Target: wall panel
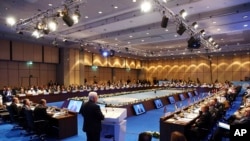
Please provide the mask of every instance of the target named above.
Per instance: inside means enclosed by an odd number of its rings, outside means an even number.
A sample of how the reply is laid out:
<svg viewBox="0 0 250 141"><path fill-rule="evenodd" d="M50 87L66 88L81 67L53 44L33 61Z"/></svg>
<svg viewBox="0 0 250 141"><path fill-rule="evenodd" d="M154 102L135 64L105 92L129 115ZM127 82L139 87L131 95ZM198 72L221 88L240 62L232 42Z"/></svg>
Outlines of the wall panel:
<svg viewBox="0 0 250 141"><path fill-rule="evenodd" d="M42 58L42 46L41 45L33 44L33 49L34 47L33 52L33 61L36 62L42 62L43 61Z"/></svg>
<svg viewBox="0 0 250 141"><path fill-rule="evenodd" d="M1 44L0 49L0 60L10 60L10 41L6 40L0 40L0 46Z"/></svg>
<svg viewBox="0 0 250 141"><path fill-rule="evenodd" d="M84 65L91 66L92 64L92 54L90 53L84 52Z"/></svg>
<svg viewBox="0 0 250 141"><path fill-rule="evenodd" d="M23 61L33 61L34 59L34 50L33 52L34 49L32 45L33 44L27 43L23 43L23 53L24 53L23 57Z"/></svg>
<svg viewBox="0 0 250 141"><path fill-rule="evenodd" d="M44 55L43 53L44 57L43 55L44 59L44 62L47 63L51 63L52 61L52 54L51 47L47 46L42 47L44 48Z"/></svg>
<svg viewBox="0 0 250 141"><path fill-rule="evenodd" d="M22 42L14 41L12 43L12 60L17 61L24 61L24 54L23 43Z"/></svg>

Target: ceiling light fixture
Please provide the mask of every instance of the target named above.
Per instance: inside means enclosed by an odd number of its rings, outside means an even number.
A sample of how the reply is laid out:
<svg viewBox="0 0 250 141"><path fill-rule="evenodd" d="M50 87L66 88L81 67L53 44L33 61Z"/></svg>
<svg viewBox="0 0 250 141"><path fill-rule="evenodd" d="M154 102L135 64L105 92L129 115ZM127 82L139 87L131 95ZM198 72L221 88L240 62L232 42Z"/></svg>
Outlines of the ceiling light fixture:
<svg viewBox="0 0 250 141"><path fill-rule="evenodd" d="M62 16L63 14L62 18L65 23L66 24L70 27L74 24L74 20L69 16L69 11L66 5L63 11L62 12Z"/></svg>
<svg viewBox="0 0 250 141"><path fill-rule="evenodd" d="M185 19L187 15L187 13L183 8L179 13L182 18Z"/></svg>
<svg viewBox="0 0 250 141"><path fill-rule="evenodd" d="M198 27L198 26L197 22L193 22L195 23L192 23L192 27L195 29L199 28Z"/></svg>
<svg viewBox="0 0 250 141"><path fill-rule="evenodd" d="M78 23L81 16L79 9L79 7L76 7L76 9L73 15L72 14L72 18L74 22L74 24L77 24Z"/></svg>
<svg viewBox="0 0 250 141"><path fill-rule="evenodd" d="M186 28L182 22L180 25L179 23L179 26L177 30L177 32L180 36L181 35L186 31Z"/></svg>
<svg viewBox="0 0 250 141"><path fill-rule="evenodd" d="M162 18L161 25L162 28L167 28L168 22L169 19L166 17L165 12L164 10L163 13L164 14Z"/></svg>
<svg viewBox="0 0 250 141"><path fill-rule="evenodd" d="M145 12L145 13L150 11L152 7L151 3L147 0L144 0L141 5L141 11L144 12Z"/></svg>
<svg viewBox="0 0 250 141"><path fill-rule="evenodd" d="M200 32L201 36L205 36L206 33L204 29L203 28Z"/></svg>
<svg viewBox="0 0 250 141"><path fill-rule="evenodd" d="M11 26L15 25L16 23L16 21L14 17L7 17L6 19L6 23Z"/></svg>

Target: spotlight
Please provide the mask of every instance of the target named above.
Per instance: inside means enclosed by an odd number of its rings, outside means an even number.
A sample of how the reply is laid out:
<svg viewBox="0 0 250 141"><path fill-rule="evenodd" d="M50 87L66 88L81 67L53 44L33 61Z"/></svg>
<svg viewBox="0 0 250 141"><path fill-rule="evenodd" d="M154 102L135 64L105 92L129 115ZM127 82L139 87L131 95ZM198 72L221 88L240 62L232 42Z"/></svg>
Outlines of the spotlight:
<svg viewBox="0 0 250 141"><path fill-rule="evenodd" d="M103 49L102 54L105 58L106 57L109 55L108 51L104 50Z"/></svg>
<svg viewBox="0 0 250 141"><path fill-rule="evenodd" d="M177 31L178 34L181 35L186 31L186 28L183 24L182 22L179 26L179 27Z"/></svg>
<svg viewBox="0 0 250 141"><path fill-rule="evenodd" d="M65 5L65 8L62 12L62 18L63 20L69 27L73 25L74 23L73 19L69 16L68 11L68 9Z"/></svg>
<svg viewBox="0 0 250 141"><path fill-rule="evenodd" d="M203 28L200 32L201 35L204 36L206 34L204 29Z"/></svg>
<svg viewBox="0 0 250 141"><path fill-rule="evenodd" d="M57 22L55 18L48 23L48 27L51 31L55 31L57 28L58 23Z"/></svg>
<svg viewBox="0 0 250 141"><path fill-rule="evenodd" d="M65 38L62 38L64 39L61 41L66 42L69 41Z"/></svg>
<svg viewBox="0 0 250 141"><path fill-rule="evenodd" d="M162 18L161 26L162 28L166 28L168 24L168 20L170 20L164 15Z"/></svg>
<svg viewBox="0 0 250 141"><path fill-rule="evenodd" d="M142 4L141 5L141 11L144 12L149 12L150 11L152 6L150 2L146 0L144 0Z"/></svg>
<svg viewBox="0 0 250 141"><path fill-rule="evenodd" d="M184 20L187 15L187 13L183 8L179 13Z"/></svg>
<svg viewBox="0 0 250 141"><path fill-rule="evenodd" d="M45 28L46 24L46 23L42 21L43 22L37 22L35 29L42 30Z"/></svg>
<svg viewBox="0 0 250 141"><path fill-rule="evenodd" d="M15 25L16 23L16 19L13 17L10 17L6 18L6 23L11 26Z"/></svg>
<svg viewBox="0 0 250 141"><path fill-rule="evenodd" d="M39 38L43 36L43 35L40 31L36 30L32 33L32 37L33 36L37 38Z"/></svg>
<svg viewBox="0 0 250 141"><path fill-rule="evenodd" d="M50 29L46 26L47 27L43 28L43 33L47 35L48 33L49 35Z"/></svg>
<svg viewBox="0 0 250 141"><path fill-rule="evenodd" d="M192 38L191 36L189 40L188 41L188 48L193 49L197 49L201 46L200 39L196 38L192 36Z"/></svg>
<svg viewBox="0 0 250 141"><path fill-rule="evenodd" d="M193 28L196 29L198 28L198 26L197 22L193 22L195 23L192 23Z"/></svg>
<svg viewBox="0 0 250 141"><path fill-rule="evenodd" d="M78 23L81 15L80 16L80 12L77 8L76 10L72 16L72 18L74 22L74 24Z"/></svg>
<svg viewBox="0 0 250 141"><path fill-rule="evenodd" d="M210 35L208 38L209 43L210 42L214 41L213 40L213 39Z"/></svg>
<svg viewBox="0 0 250 141"><path fill-rule="evenodd" d="M67 14L65 14L62 18L65 23L70 27L74 24L74 22L72 18Z"/></svg>

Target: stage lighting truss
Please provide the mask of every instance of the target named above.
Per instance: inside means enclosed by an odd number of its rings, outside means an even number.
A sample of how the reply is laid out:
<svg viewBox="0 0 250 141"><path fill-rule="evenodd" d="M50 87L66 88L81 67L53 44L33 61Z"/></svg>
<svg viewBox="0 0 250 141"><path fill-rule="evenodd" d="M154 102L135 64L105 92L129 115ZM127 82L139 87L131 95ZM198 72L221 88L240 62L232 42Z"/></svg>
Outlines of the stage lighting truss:
<svg viewBox="0 0 250 141"><path fill-rule="evenodd" d="M198 40L199 38L199 43L203 45L205 49L207 49L213 52L218 51L221 49L217 43L213 42L209 38L205 36L205 30L198 31L196 30L198 25L195 21L192 25L188 25L185 20L186 15L186 11L184 9L179 12L179 14L176 14L169 9L166 5L166 3L162 0L153 0L155 7L159 9L159 11L164 11L165 16L173 20L177 27L177 32L180 36L181 35L185 32L186 32L191 36L189 37L194 37Z"/></svg>
<svg viewBox="0 0 250 141"><path fill-rule="evenodd" d="M36 33L32 36L40 34L39 35L34 37L41 37L40 35L48 34L56 30L58 25L58 18L62 18L66 25L70 26L69 27L79 22L80 15L79 6L86 3L87 0L64 0L63 4L59 6L48 9L44 11L38 13L31 17L17 23L16 24L16 30L21 30L32 33ZM74 9L74 13L73 11Z"/></svg>

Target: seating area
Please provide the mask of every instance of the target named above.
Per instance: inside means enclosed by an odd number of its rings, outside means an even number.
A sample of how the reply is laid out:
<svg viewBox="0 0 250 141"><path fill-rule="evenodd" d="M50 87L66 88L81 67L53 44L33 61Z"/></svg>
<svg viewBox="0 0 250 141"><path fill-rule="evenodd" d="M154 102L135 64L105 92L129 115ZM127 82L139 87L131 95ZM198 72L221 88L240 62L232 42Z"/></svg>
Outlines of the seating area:
<svg viewBox="0 0 250 141"><path fill-rule="evenodd" d="M156 109L148 111L144 114L137 116L132 116L127 118L126 140L126 141L137 140L138 140L140 133L144 132L145 131L159 131L159 118L163 116L165 111L164 108L158 108L160 109ZM5 124L0 125L0 130L7 130L1 135L0 136L2 139L7 138L11 141L12 140L28 140L32 139L31 136L19 135L25 130L11 130L14 124L5 123ZM242 101L242 93L239 93L235 98L235 99L232 104L231 102L229 109L225 112L225 115L219 120L223 120L223 118L226 118L230 116L230 114L234 113L240 105ZM81 140L86 138L85 134L82 131L82 124L83 120L80 114L76 117L78 118L78 135L63 139L65 141ZM212 138L213 132L217 127L215 122L215 125L211 127L211 131L209 129L205 137L204 135L203 141L205 141ZM175 104L168 104L167 106L166 104L167 111L172 112L173 112L177 109L175 109ZM186 99L180 102L184 105L188 105L190 100ZM58 105L59 108L61 104L62 106L62 102L57 102L55 103L47 103L50 105ZM56 141L57 139L49 136L45 139L53 141ZM155 141L160 139L153 138L150 140ZM194 96L194 98L199 96ZM134 126L136 124L139 126ZM147 125L144 123L147 122ZM228 139L224 139L225 141ZM179 104L181 103L176 103Z"/></svg>

